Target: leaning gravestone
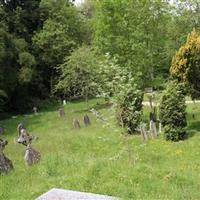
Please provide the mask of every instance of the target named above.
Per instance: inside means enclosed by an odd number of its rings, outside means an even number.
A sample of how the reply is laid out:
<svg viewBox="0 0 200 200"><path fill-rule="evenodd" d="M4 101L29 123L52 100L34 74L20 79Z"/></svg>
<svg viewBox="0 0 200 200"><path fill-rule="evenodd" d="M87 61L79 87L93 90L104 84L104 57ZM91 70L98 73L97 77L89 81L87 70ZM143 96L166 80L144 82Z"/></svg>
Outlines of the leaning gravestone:
<svg viewBox="0 0 200 200"><path fill-rule="evenodd" d="M103 195L96 194L90 193L80 192L68 190L60 189L52 188L54 189L52 189L46 193L37 198L36 200L119 200L119 198Z"/></svg>

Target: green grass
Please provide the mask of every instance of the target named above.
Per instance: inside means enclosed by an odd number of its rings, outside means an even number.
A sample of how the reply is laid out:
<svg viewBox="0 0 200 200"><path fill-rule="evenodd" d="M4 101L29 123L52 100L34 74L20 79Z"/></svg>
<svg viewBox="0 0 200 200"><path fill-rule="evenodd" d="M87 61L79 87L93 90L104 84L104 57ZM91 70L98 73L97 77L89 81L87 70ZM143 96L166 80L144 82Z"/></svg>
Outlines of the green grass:
<svg viewBox="0 0 200 200"><path fill-rule="evenodd" d="M23 116L19 116L15 119L0 120L0 124L5 128L5 136L9 143L6 149L6 154L13 162L15 170L7 176L0 176L0 200L32 200L52 188L61 188L117 196L123 199L178 199L200 199L200 134L200 103L194 109L192 104L188 108L188 126L189 138L182 142L173 143L164 141L162 134L157 139L144 142L140 136L128 136L121 134L120 128L116 125L114 112L112 108L100 109L106 119L110 120L110 125L108 126L96 120L92 113L88 113L91 119L92 125L89 127L83 127L79 130L72 129L72 120L75 116L82 121L83 114L86 114L84 102L78 102L65 105L66 119L59 119L57 111L53 110L40 113L38 116L31 115ZM41 162L37 165L28 168L25 166L23 158L24 146L14 143L12 138L17 137L16 127L19 121L24 122L30 132L39 137L39 140L33 142L33 147L41 152L42 156ZM144 108L144 119L148 118L148 108ZM95 105L98 100L90 100L90 106ZM192 118L192 113L195 113L195 119Z"/></svg>

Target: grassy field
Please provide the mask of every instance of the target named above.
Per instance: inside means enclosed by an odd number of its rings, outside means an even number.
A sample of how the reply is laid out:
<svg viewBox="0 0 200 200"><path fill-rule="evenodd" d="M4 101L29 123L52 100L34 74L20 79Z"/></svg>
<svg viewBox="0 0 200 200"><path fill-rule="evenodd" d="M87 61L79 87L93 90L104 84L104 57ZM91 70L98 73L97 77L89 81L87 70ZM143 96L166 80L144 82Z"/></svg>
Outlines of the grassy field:
<svg viewBox="0 0 200 200"><path fill-rule="evenodd" d="M112 108L106 108L99 110L111 124L108 125L96 120L92 113L88 113L91 119L92 125L89 127L83 127L79 130L72 129L72 120L75 116L82 121L82 117L86 113L83 101L78 103L70 103L65 106L66 115L66 119L59 119L56 107L36 115L18 116L17 118L0 121L0 125L5 128L5 136L9 143L6 149L5 153L13 162L15 170L7 176L0 176L0 200L30 200L34 199L50 189L55 187L60 188L104 194L121 197L123 199L171 199L196 199L200 199L200 133L200 104L197 104L197 108L193 108L193 105L189 105L187 109L188 113L188 128L189 138L182 142L173 143L164 141L162 134L157 139L144 142L140 136L129 136L122 134L122 130L116 125L114 112ZM17 137L16 126L21 120L25 123L28 130L33 134L39 137L39 140L33 142L33 147L40 151L42 155L42 159L39 164L29 168L26 167L23 160L24 146L13 143L14 137ZM148 108L144 108L144 120L148 118ZM96 105L97 100L90 100L90 106ZM196 114L195 119L192 119L192 113Z"/></svg>

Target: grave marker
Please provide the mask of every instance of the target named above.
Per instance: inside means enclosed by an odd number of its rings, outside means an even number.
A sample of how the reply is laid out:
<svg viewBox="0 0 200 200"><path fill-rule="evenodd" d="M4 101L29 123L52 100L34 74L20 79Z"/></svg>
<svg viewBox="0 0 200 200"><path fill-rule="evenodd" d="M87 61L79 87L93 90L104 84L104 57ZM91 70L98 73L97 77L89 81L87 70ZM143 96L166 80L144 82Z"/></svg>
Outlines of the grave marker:
<svg viewBox="0 0 200 200"><path fill-rule="evenodd" d="M13 168L13 166L12 161L5 156L3 152L5 148L5 146L9 143L6 140L0 139L0 174L6 174L10 172Z"/></svg>
<svg viewBox="0 0 200 200"><path fill-rule="evenodd" d="M74 119L73 122L73 127L76 129L80 129L81 127L79 122L78 119Z"/></svg>
<svg viewBox="0 0 200 200"><path fill-rule="evenodd" d="M88 115L86 115L88 114L84 115L84 119L83 119L85 126L89 126L91 123Z"/></svg>
<svg viewBox="0 0 200 200"><path fill-rule="evenodd" d="M65 113L64 108L60 108L59 111L59 116L60 118L64 118L65 117Z"/></svg>

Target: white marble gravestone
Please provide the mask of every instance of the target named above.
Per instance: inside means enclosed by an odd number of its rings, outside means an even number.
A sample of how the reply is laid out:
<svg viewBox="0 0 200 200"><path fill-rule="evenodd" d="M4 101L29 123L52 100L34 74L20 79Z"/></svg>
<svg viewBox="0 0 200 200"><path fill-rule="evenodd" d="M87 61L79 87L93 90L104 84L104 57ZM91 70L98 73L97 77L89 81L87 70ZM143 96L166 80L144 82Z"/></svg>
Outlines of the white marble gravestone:
<svg viewBox="0 0 200 200"><path fill-rule="evenodd" d="M76 191L68 190L54 188L45 193L36 199L37 200L119 200L119 198L103 195L96 194L90 193L80 192Z"/></svg>

